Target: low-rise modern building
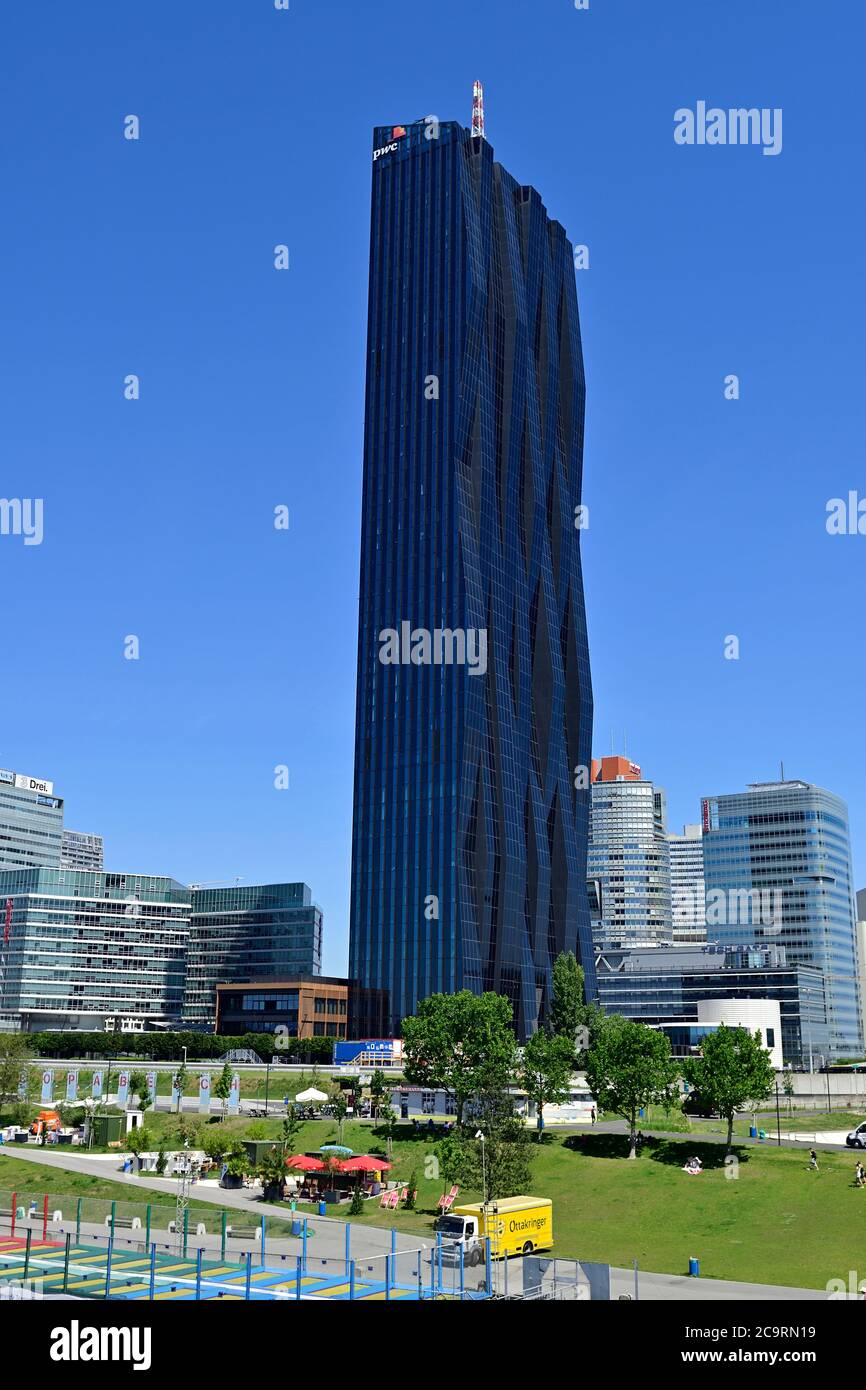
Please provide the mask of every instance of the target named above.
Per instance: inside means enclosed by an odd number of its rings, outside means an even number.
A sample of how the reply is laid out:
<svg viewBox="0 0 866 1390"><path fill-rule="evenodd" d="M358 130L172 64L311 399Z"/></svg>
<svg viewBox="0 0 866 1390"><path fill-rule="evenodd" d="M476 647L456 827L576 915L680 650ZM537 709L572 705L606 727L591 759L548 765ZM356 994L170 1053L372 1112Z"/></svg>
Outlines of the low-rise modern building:
<svg viewBox="0 0 866 1390"><path fill-rule="evenodd" d="M64 808L63 800L55 795L53 782L0 768L0 869L52 867L59 868L61 863Z"/></svg>
<svg viewBox="0 0 866 1390"><path fill-rule="evenodd" d="M688 1024L706 1031L739 1012L745 1027L753 1015L750 1006L755 1004L765 1024L769 1015L766 1000L778 1003L781 1051L785 1063L812 1069L829 1053L829 1026L822 972L814 967L788 963L784 947L748 942L737 945L676 946L602 952L597 959L598 999L605 1011L654 1026L662 1026L671 1038L675 1050L688 1051L700 1034L685 1035ZM772 1051L780 1044L774 1033Z"/></svg>
<svg viewBox="0 0 866 1390"><path fill-rule="evenodd" d="M381 1028L387 1020L387 998L382 991L366 989L353 980L308 973L284 980L266 979L220 984L216 986L216 1033L238 1035L249 1032L274 1033L277 1028L285 1028L285 1037L305 1039L320 1036L345 1040L349 1034L351 1021L359 1020ZM357 1059L365 1045L359 1042L351 1051L359 1066L366 1065Z"/></svg>
<svg viewBox="0 0 866 1390"><path fill-rule="evenodd" d="M99 872L104 869L104 845L102 836L63 829L60 867L66 868L90 870Z"/></svg>
<svg viewBox="0 0 866 1390"><path fill-rule="evenodd" d="M310 888L304 882L224 887L191 886L191 924L183 1015L186 1027L211 1029L216 1019L216 985L261 980L291 981L321 974L323 919L321 909L313 902Z"/></svg>
<svg viewBox="0 0 866 1390"><path fill-rule="evenodd" d="M190 925L190 896L188 888L168 877L45 868L0 871L0 903L4 904L2 944L0 948L0 1012L17 1019L24 1032L48 1029L100 1030L118 1026L118 1020L142 1021L149 1027L179 1027L183 1002L186 954Z"/></svg>

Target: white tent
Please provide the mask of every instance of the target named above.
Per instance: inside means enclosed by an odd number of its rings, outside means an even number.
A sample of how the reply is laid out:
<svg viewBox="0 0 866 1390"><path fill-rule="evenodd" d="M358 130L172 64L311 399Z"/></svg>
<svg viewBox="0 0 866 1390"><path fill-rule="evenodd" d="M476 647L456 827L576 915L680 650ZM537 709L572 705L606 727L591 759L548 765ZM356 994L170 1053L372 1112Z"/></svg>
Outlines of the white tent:
<svg viewBox="0 0 866 1390"><path fill-rule="evenodd" d="M327 1100L328 1096L315 1088L311 1087L306 1090L298 1094L295 1098L295 1102L323 1102Z"/></svg>

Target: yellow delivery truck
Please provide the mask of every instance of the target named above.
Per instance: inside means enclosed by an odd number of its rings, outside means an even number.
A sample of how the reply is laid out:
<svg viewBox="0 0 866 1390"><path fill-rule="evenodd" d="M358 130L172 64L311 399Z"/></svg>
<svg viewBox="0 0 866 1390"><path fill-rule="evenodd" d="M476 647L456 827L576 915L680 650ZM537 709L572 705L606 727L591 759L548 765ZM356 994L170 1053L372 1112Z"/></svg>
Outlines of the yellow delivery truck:
<svg viewBox="0 0 866 1390"><path fill-rule="evenodd" d="M486 1238L490 1238L492 1258L504 1258L516 1254L530 1254L553 1246L552 1200L527 1196L516 1196L491 1201L486 1204L476 1203L457 1206L437 1219L434 1229L442 1235L443 1253L458 1257L462 1246L464 1262L468 1265L481 1264L485 1258Z"/></svg>

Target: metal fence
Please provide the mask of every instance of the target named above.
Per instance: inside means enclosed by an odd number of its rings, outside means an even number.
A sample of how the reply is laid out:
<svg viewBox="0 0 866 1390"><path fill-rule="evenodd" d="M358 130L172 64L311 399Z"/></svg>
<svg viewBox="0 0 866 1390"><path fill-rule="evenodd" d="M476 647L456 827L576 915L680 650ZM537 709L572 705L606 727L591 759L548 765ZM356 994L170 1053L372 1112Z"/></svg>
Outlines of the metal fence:
<svg viewBox="0 0 866 1390"><path fill-rule="evenodd" d="M428 1242L395 1230L291 1212L285 1217L190 1204L181 1210L172 1202L141 1203L0 1190L0 1285L16 1280L29 1287L35 1279L47 1291L86 1298L223 1299L469 1299L489 1297L494 1289L490 1251L480 1265L467 1266L462 1245L435 1237Z"/></svg>

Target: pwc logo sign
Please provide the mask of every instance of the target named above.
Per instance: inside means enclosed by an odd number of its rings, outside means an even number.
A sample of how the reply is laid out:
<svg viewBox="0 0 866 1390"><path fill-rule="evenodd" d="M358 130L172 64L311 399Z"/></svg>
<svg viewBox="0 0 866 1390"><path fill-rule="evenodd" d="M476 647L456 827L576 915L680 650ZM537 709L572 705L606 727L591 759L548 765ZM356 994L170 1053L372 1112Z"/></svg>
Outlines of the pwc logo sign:
<svg viewBox="0 0 866 1390"><path fill-rule="evenodd" d="M373 152L373 163L377 162L380 158L397 150L399 145L399 140L405 137L406 133L405 127L397 126L392 129L392 142Z"/></svg>

